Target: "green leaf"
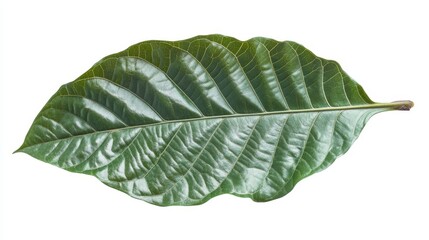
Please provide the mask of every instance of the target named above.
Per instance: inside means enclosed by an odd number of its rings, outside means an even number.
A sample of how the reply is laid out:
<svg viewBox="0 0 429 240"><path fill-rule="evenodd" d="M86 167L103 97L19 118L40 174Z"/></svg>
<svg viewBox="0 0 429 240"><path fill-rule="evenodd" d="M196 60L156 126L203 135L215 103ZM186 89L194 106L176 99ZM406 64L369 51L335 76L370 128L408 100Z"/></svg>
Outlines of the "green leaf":
<svg viewBox="0 0 429 240"><path fill-rule="evenodd" d="M320 58L299 44L288 41L282 42L260 37L244 41L220 35L207 35L176 42L160 41L148 41L133 45L124 51L105 57L76 80L64 85L54 94L35 119L19 151L66 170L96 176L100 181L133 197L158 205L193 205L203 203L215 196L227 193L260 201L268 201L284 196L302 179L329 166L337 157L345 153L356 139L370 117L381 111L412 108L412 101L404 101L384 104L372 102L362 88L345 73L336 62Z"/></svg>

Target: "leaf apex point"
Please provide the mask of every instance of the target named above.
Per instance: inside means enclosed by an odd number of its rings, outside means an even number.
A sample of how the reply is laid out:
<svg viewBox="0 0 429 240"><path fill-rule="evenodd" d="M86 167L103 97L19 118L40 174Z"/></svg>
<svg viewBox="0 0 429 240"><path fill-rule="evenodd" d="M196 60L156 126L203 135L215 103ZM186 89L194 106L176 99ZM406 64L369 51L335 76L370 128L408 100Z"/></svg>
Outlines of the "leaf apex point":
<svg viewBox="0 0 429 240"><path fill-rule="evenodd" d="M11 153L13 154L17 153L22 152L21 149L22 148L20 148L16 150Z"/></svg>
<svg viewBox="0 0 429 240"><path fill-rule="evenodd" d="M23 145L21 146L12 153L13 154L17 153L21 153L25 152L24 149L27 148Z"/></svg>

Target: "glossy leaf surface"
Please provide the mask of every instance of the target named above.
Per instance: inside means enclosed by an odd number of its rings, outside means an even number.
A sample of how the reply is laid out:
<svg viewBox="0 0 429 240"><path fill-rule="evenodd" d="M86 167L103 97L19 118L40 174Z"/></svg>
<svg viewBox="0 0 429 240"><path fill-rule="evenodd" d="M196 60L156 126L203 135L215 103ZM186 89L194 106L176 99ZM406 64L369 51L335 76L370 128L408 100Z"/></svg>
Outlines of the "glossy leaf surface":
<svg viewBox="0 0 429 240"><path fill-rule="evenodd" d="M220 35L207 35L176 42L150 41L139 43L122 52L104 58L76 80L62 86L48 102L36 118L19 150L41 160L69 171L94 175L104 183L137 198L158 205L190 205L201 204L215 196L226 193L251 198L256 201L267 201L284 196L302 179L329 166L337 157L345 153L357 137L370 117L379 112L396 109L409 109L413 105L410 101L382 104L371 101L360 86L347 75L336 62L319 58L302 46L293 42L281 42L261 37L243 41Z"/></svg>

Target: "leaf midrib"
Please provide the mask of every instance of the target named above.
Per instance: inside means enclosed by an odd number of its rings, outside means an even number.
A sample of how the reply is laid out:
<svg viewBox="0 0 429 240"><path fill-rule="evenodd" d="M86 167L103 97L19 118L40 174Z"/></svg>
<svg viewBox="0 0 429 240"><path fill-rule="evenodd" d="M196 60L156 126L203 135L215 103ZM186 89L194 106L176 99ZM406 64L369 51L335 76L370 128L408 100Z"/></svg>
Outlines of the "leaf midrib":
<svg viewBox="0 0 429 240"><path fill-rule="evenodd" d="M401 107L406 106L406 109L410 109L413 103L410 101L396 101L398 102L384 103L377 103L361 105L342 106L336 107L329 107L317 108L289 110L275 111L255 113L235 114L224 115L206 116L195 118L180 119L174 120L169 120L148 124L129 126L111 129L76 135L64 138L56 139L54 140L22 147L14 152L20 152L24 149L44 144L76 138L90 135L94 134L98 134L107 132L111 132L136 128L150 127L164 124L179 123L196 121L203 120L232 118L247 117L265 116L272 115L295 114L304 113L319 112L332 111L340 111L351 110L384 108L389 109L396 109L401 110Z"/></svg>

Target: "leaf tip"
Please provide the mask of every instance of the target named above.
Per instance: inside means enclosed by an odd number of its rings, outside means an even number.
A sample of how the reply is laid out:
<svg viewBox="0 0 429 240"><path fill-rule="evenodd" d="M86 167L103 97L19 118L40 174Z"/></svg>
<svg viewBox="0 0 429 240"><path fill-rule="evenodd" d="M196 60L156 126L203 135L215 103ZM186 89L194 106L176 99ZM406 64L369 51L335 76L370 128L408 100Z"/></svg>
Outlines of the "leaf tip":
<svg viewBox="0 0 429 240"><path fill-rule="evenodd" d="M13 152L11 153L13 154L18 153L23 151L21 150L23 149L19 148Z"/></svg>
<svg viewBox="0 0 429 240"><path fill-rule="evenodd" d="M24 149L26 148L25 144L22 145L11 154L20 153L24 152L25 153Z"/></svg>

